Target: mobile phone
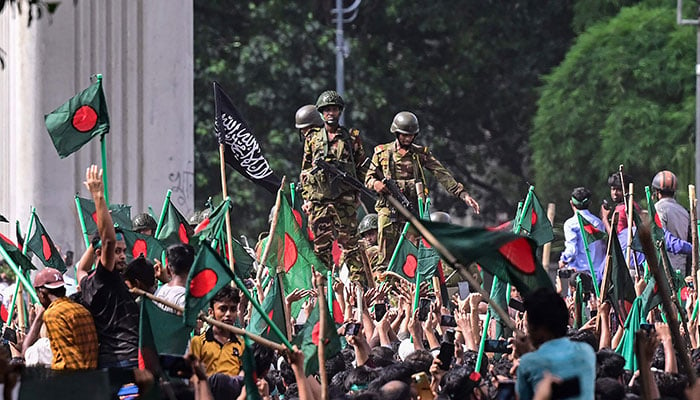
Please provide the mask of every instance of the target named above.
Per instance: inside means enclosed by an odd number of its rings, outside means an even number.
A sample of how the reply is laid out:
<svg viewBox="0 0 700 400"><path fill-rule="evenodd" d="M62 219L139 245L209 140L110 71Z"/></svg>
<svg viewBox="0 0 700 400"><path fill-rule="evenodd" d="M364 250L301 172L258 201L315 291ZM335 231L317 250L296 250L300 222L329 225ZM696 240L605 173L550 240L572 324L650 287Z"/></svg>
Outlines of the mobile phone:
<svg viewBox="0 0 700 400"><path fill-rule="evenodd" d="M595 310L590 310L590 317L593 318L597 316L597 311L598 313L597 309Z"/></svg>
<svg viewBox="0 0 700 400"><path fill-rule="evenodd" d="M450 328L446 329L443 335L443 341L454 343L455 337L455 330L453 329L448 329Z"/></svg>
<svg viewBox="0 0 700 400"><path fill-rule="evenodd" d="M430 381L427 374L424 372L420 372L411 376L412 381L420 399L426 399L431 400L434 398L430 386Z"/></svg>
<svg viewBox="0 0 700 400"><path fill-rule="evenodd" d="M523 303L517 299L511 298L508 304L510 308L520 312L525 312L525 309Z"/></svg>
<svg viewBox="0 0 700 400"><path fill-rule="evenodd" d="M455 345L453 342L443 341L440 346L440 351L437 358L441 361L440 368L445 371L449 370L454 356L455 349Z"/></svg>
<svg viewBox="0 0 700 400"><path fill-rule="evenodd" d="M484 344L484 351L492 353L507 353L511 351L511 349L508 345L507 340L486 340Z"/></svg>
<svg viewBox="0 0 700 400"><path fill-rule="evenodd" d="M607 200L608 199L603 199L602 202L602 206L607 210L611 210L612 208Z"/></svg>
<svg viewBox="0 0 700 400"><path fill-rule="evenodd" d="M172 377L187 379L191 377L193 373L192 368L188 361L183 357L179 355L167 354L161 354L159 357L160 364L164 371L165 371Z"/></svg>
<svg viewBox="0 0 700 400"><path fill-rule="evenodd" d="M73 251L69 250L67 250L65 255L64 262L67 265L65 266L69 266L73 265L74 253Z"/></svg>
<svg viewBox="0 0 700 400"><path fill-rule="evenodd" d="M441 315L440 325L442 326L451 327L456 327L456 321L453 315Z"/></svg>
<svg viewBox="0 0 700 400"><path fill-rule="evenodd" d="M386 304L384 303L378 303L374 305L374 309L375 319L376 321L380 321L384 316L386 313Z"/></svg>
<svg viewBox="0 0 700 400"><path fill-rule="evenodd" d="M346 325L345 334L347 336L357 336L360 331L360 327L361 327L359 323L349 323Z"/></svg>
<svg viewBox="0 0 700 400"><path fill-rule="evenodd" d="M431 303L430 299L424 298L420 298L419 303L418 319L421 321L426 321L428 317L430 310Z"/></svg>
<svg viewBox="0 0 700 400"><path fill-rule="evenodd" d="M301 332L305 325L303 324L294 324L293 328L294 332L294 335L298 335Z"/></svg>
<svg viewBox="0 0 700 400"><path fill-rule="evenodd" d="M566 279L570 278L573 273L574 270L572 269L559 269L557 272L559 278L562 279Z"/></svg>
<svg viewBox="0 0 700 400"><path fill-rule="evenodd" d="M9 327L6 327L3 332L2 339L14 344L18 343L17 342L17 336L16 332L13 328Z"/></svg>
<svg viewBox="0 0 700 400"><path fill-rule="evenodd" d="M515 399L515 382L512 380L508 380L504 381L499 381L497 390L495 400L510 400Z"/></svg>
<svg viewBox="0 0 700 400"><path fill-rule="evenodd" d="M648 335L649 334L655 331L655 327L653 324L649 324L645 323L644 324L640 324L640 329L646 331Z"/></svg>
<svg viewBox="0 0 700 400"><path fill-rule="evenodd" d="M466 300L468 297L470 293L469 283L467 282L458 282L458 286L459 296L461 300Z"/></svg>
<svg viewBox="0 0 700 400"><path fill-rule="evenodd" d="M580 382L578 377L574 377L572 378L566 379L559 383L552 383L551 400L561 399L579 396L581 388L580 387Z"/></svg>

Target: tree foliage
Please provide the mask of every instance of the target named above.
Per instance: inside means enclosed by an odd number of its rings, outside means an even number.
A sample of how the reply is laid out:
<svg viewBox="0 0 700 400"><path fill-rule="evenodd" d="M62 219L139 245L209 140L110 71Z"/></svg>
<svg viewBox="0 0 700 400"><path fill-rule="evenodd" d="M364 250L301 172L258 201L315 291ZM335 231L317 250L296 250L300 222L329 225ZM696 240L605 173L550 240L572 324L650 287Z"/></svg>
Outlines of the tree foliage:
<svg viewBox="0 0 700 400"><path fill-rule="evenodd" d="M643 198L643 186L649 185L655 172L662 169L674 170L682 182L689 182L694 173L692 160L694 136L695 80L693 69L695 62L695 29L676 26L673 8L642 5L622 9L619 14L605 23L597 24L579 36L559 67L546 77L534 122L534 128L530 142L536 179L539 191L545 198L557 200L558 206L568 208L567 201L571 188L585 186L602 195L607 192L606 177L622 163L636 180L635 199Z"/></svg>
<svg viewBox="0 0 700 400"><path fill-rule="evenodd" d="M374 145L393 140L388 128L395 113L406 109L417 113L422 130L416 141L429 147L481 203L489 223L501 213L512 214L517 200L525 194L528 179L528 136L538 94L539 77L559 63L571 42L572 2L529 0L508 2L475 0L429 3L404 0L362 3L357 20L345 26L350 52L346 62L346 125L360 128L368 154ZM299 171L302 147L292 123L296 108L313 102L321 91L335 87L335 29L329 18L334 1L290 2L275 0L248 2L195 0L195 87L197 207L210 195L220 191L216 145L212 130L213 109L210 80L217 80L224 86L261 141L261 147L277 172L295 181ZM230 171L229 190L234 193L240 232L253 233L264 229L267 212L274 199ZM431 183L436 207L464 213L465 207Z"/></svg>

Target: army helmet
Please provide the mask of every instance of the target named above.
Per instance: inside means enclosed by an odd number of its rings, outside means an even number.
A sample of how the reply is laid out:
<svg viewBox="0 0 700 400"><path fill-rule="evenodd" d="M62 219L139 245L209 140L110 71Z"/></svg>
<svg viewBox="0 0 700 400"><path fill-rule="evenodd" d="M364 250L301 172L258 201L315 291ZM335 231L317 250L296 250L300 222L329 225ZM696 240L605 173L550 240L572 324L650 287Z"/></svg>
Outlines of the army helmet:
<svg viewBox="0 0 700 400"><path fill-rule="evenodd" d="M664 170L657 173L654 177L652 182L652 186L654 190L665 192L675 192L677 189L677 180L676 176L672 171Z"/></svg>
<svg viewBox="0 0 700 400"><path fill-rule="evenodd" d="M451 217L448 213L440 211L435 211L430 214L430 220L435 222L450 223L451 223Z"/></svg>
<svg viewBox="0 0 700 400"><path fill-rule="evenodd" d="M157 227L157 224L153 217L152 217L147 213L140 213L133 218L132 224L133 230L137 232L148 229L155 231Z"/></svg>
<svg viewBox="0 0 700 400"><path fill-rule="evenodd" d="M338 106L342 112L345 106L345 103L342 97L335 91L331 90L327 90L320 94L318 98L315 106L317 111L320 113L325 107L333 105Z"/></svg>
<svg viewBox="0 0 700 400"><path fill-rule="evenodd" d="M406 111L403 111L396 114L392 122L390 130L392 134L393 133L397 135L400 134L404 134L417 135L419 132L419 124L418 119L414 113Z"/></svg>
<svg viewBox="0 0 700 400"><path fill-rule="evenodd" d="M323 127L323 121L320 115L317 111L314 105L309 104L301 107L296 111L295 118L295 127L298 129L302 129L310 127Z"/></svg>
<svg viewBox="0 0 700 400"><path fill-rule="evenodd" d="M378 215L374 213L370 213L365 216L360 222L358 226L358 234L362 235L367 232L373 230L378 230Z"/></svg>

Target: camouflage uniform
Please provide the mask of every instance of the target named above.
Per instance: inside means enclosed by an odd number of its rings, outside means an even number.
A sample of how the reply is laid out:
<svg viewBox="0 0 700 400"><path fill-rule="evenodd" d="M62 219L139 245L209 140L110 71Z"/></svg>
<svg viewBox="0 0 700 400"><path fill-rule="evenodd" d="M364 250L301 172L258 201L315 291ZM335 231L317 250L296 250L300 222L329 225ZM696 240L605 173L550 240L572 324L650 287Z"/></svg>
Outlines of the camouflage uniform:
<svg viewBox="0 0 700 400"><path fill-rule="evenodd" d="M366 158L358 130L340 126L333 140L329 140L325 128L315 128L308 133L305 141L300 180L302 185L302 197L313 204L308 218L314 237L314 250L321 260L330 268L332 267L332 244L336 238L343 250L340 262L348 265L353 279L366 283L359 251L357 228L358 191L318 169L314 168L313 161L322 158L363 182L367 167L361 167Z"/></svg>
<svg viewBox="0 0 700 400"><path fill-rule="evenodd" d="M402 157L399 153L399 145L397 140L392 142L376 146L365 180L365 185L372 190L376 181L388 178L394 179L402 192L413 205L414 209L418 210L418 195L415 188L416 182L426 184L423 169L427 169L448 192L459 197L465 190L463 185L455 180L451 173L432 155L427 147L412 144L410 148ZM380 249L379 262L382 266L386 267L393 253L399 236L406 220L402 215L393 210L385 196L380 193L375 206L378 217L378 242Z"/></svg>

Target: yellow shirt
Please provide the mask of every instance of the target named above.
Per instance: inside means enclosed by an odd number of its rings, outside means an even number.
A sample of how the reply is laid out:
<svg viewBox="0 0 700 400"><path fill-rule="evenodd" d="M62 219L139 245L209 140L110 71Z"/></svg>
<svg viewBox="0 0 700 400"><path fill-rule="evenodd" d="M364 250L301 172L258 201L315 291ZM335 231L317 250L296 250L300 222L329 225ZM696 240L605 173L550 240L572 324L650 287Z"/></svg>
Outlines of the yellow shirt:
<svg viewBox="0 0 700 400"><path fill-rule="evenodd" d="M209 328L206 332L196 337L191 338L190 352L200 360L205 366L207 375L211 375L215 373L223 373L231 375L238 375L241 368L241 357L245 348L243 340L231 334L229 342L222 344L215 339L213 332L213 328Z"/></svg>

